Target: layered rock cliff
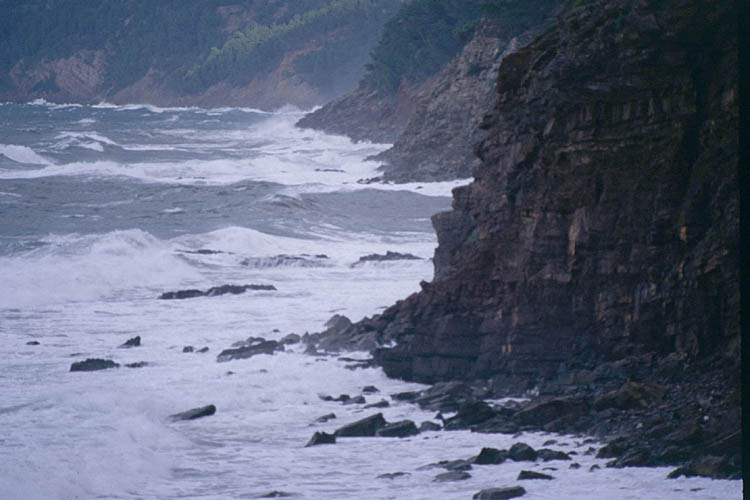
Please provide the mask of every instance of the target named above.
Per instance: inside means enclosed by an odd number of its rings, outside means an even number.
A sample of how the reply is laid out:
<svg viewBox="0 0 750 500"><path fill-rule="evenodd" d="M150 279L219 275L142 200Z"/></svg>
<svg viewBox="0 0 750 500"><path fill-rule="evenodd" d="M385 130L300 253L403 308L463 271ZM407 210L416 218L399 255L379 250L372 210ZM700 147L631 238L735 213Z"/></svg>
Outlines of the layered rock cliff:
<svg viewBox="0 0 750 500"><path fill-rule="evenodd" d="M686 0L660 2L622 0L592 3L565 11L551 31L504 59L499 72L497 103L482 125L488 135L476 148L482 162L471 185L454 190L453 211L434 216L439 243L435 256L435 278L422 291L348 330L353 344L396 341L396 348L378 350L378 359L389 375L422 382L503 375L548 379L572 359L587 363L647 352L662 356L677 352L692 360L717 355L731 364L739 361L739 224L737 174L738 131L737 34L733 3Z"/></svg>

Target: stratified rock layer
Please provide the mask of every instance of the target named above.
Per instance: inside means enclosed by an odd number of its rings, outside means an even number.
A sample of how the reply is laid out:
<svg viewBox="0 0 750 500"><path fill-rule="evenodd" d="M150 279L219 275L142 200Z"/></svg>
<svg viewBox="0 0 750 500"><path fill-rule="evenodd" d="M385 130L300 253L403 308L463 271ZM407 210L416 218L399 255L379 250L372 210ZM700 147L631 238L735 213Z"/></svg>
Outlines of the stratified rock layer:
<svg viewBox="0 0 750 500"><path fill-rule="evenodd" d="M560 14L557 25L532 43L505 58L499 71L497 104L483 123L488 135L475 149L482 162L471 185L455 190L453 211L434 216L439 243L435 256L436 280L379 316L351 327L351 334L381 342L397 340L398 346L375 353L388 375L421 382L498 375L537 379L554 376L561 364L574 359L593 368L595 359L617 359L649 351L661 356L678 351L693 360L715 354L735 364L739 359L738 189L737 185L738 107L736 11L733 3L681 0L654 2L622 0L590 3Z"/></svg>

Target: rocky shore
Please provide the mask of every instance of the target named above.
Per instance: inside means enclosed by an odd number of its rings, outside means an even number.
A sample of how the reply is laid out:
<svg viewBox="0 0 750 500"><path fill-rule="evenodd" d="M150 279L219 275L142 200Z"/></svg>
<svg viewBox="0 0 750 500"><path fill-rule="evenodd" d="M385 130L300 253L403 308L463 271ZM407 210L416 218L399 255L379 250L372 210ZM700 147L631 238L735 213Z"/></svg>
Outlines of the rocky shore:
<svg viewBox="0 0 750 500"><path fill-rule="evenodd" d="M499 69L496 102L481 124L486 136L475 148L481 162L472 184L454 191L453 210L432 218L438 236L433 283L422 283L422 291L359 323L335 322L328 331L307 337L313 351L370 350L389 376L428 383L467 382L476 401L507 395L533 395L532 401L514 410L483 409L484 420L467 425L478 432L513 432L530 429L598 435L611 441L599 454L612 458L612 466L671 465L682 467L674 473L738 478L742 471L739 294L739 247L737 34L735 4L689 0L618 2L578 2L560 14L555 25L528 45L506 56Z"/></svg>

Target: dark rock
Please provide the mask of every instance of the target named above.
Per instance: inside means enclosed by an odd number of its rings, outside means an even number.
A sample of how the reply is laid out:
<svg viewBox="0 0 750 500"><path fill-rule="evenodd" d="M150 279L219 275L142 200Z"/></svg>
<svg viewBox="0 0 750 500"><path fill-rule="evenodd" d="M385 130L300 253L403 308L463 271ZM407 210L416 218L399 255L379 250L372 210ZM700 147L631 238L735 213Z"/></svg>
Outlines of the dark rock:
<svg viewBox="0 0 750 500"><path fill-rule="evenodd" d="M378 388L374 386L370 385L363 387L362 392L364 394L371 394L380 392Z"/></svg>
<svg viewBox="0 0 750 500"><path fill-rule="evenodd" d="M651 451L647 446L636 446L629 449L620 457L616 460L607 463L607 467L623 468L624 467L644 467L657 465L652 458Z"/></svg>
<svg viewBox="0 0 750 500"><path fill-rule="evenodd" d="M480 424L493 418L495 414L491 407L486 403L482 401L469 401L462 404L456 415L450 418L445 421L445 429L449 430L464 429L474 425Z"/></svg>
<svg viewBox="0 0 750 500"><path fill-rule="evenodd" d="M78 371L94 371L107 369L112 368L118 368L120 365L111 360L100 359L96 358L89 358L84 361L76 362L72 363L69 371L73 372Z"/></svg>
<svg viewBox="0 0 750 500"><path fill-rule="evenodd" d="M597 398L594 403L594 408L598 410L609 408L629 409L646 408L654 403L662 400L667 391L666 387L661 385L649 383L640 383L629 381L616 391L612 391Z"/></svg>
<svg viewBox="0 0 750 500"><path fill-rule="evenodd" d="M595 464L591 466L590 465L589 472L594 472L592 471L599 470L601 468L598 464Z"/></svg>
<svg viewBox="0 0 750 500"><path fill-rule="evenodd" d="M125 364L125 367L130 368L141 368L149 365L147 364L150 364L144 361L139 361L141 362L136 362Z"/></svg>
<svg viewBox="0 0 750 500"><path fill-rule="evenodd" d="M378 430L388 425L381 412L379 413L346 425L336 430L334 434L338 437L365 437L376 436Z"/></svg>
<svg viewBox="0 0 750 500"><path fill-rule="evenodd" d="M336 444L336 437L334 434L330 434L323 432L315 432L311 439L304 447L307 447L324 444Z"/></svg>
<svg viewBox="0 0 750 500"><path fill-rule="evenodd" d="M388 473L382 474L377 476L378 479L395 479L395 478L408 476L411 474L404 472L397 472L393 473Z"/></svg>
<svg viewBox="0 0 750 500"><path fill-rule="evenodd" d="M361 265L367 262L382 262L386 261L409 260L423 260L418 257L408 253L404 254L396 252L389 251L385 254L372 254L361 257L356 263L352 264L352 267L357 267L355 266Z"/></svg>
<svg viewBox="0 0 750 500"><path fill-rule="evenodd" d="M545 480L550 480L554 479L554 477L546 474L533 471L525 470L521 470L516 480L534 480L538 479Z"/></svg>
<svg viewBox="0 0 750 500"><path fill-rule="evenodd" d="M509 458L515 461L535 461L537 458L537 452L533 448L528 445L524 443L515 443L508 451L508 458Z"/></svg>
<svg viewBox="0 0 750 500"><path fill-rule="evenodd" d="M630 448L631 443L625 437L620 437L612 440L604 446L600 448L596 455L596 458L611 458L618 457L624 454L626 450Z"/></svg>
<svg viewBox="0 0 750 500"><path fill-rule="evenodd" d="M368 404L364 406L365 409L374 408L386 408L390 406L389 402L385 400L381 400L381 401L374 403Z"/></svg>
<svg viewBox="0 0 750 500"><path fill-rule="evenodd" d="M508 420L506 417L500 416L496 416L486 421L471 427L471 432L488 433L515 434L520 431L520 426L516 423Z"/></svg>
<svg viewBox="0 0 750 500"><path fill-rule="evenodd" d="M351 404L366 404L366 399L364 396L360 395L352 398L349 398L345 401L342 403L346 405Z"/></svg>
<svg viewBox="0 0 750 500"><path fill-rule="evenodd" d="M279 341L280 344L285 345L291 345L299 343L301 340L301 336L296 334L292 333L285 336L281 339Z"/></svg>
<svg viewBox="0 0 750 500"><path fill-rule="evenodd" d="M191 346L187 345L189 346L184 346L182 350L183 353L190 353L194 352L194 350L193 346Z"/></svg>
<svg viewBox="0 0 750 500"><path fill-rule="evenodd" d="M246 359L259 354L272 354L278 351L284 351L284 346L273 340L266 340L262 338L252 338L247 342L237 348L223 350L217 357L217 362L222 362L239 359Z"/></svg>
<svg viewBox="0 0 750 500"><path fill-rule="evenodd" d="M576 418L589 412L589 402L587 398L583 397L564 397L560 398L542 399L538 401L531 402L516 414L515 419L522 425L527 425L542 426L563 416Z"/></svg>
<svg viewBox="0 0 750 500"><path fill-rule="evenodd" d="M442 429L442 427L438 424L431 421L425 421L420 424L419 429L420 432L431 431L438 431Z"/></svg>
<svg viewBox="0 0 750 500"><path fill-rule="evenodd" d="M667 478L672 479L682 476L689 477L696 477L694 476L727 479L737 479L742 478L742 469L737 465L732 463L728 457L704 456L693 460L688 464L673 471L668 474Z"/></svg>
<svg viewBox="0 0 750 500"><path fill-rule="evenodd" d="M141 345L141 338L140 336L136 336L127 340L127 341L120 345L119 348L126 348L137 347Z"/></svg>
<svg viewBox="0 0 750 500"><path fill-rule="evenodd" d="M317 418L315 421L319 423L324 423L330 420L335 419L337 418L335 414L334 413L330 413Z"/></svg>
<svg viewBox="0 0 750 500"><path fill-rule="evenodd" d="M240 294L250 290L274 291L277 289L272 285L260 285L253 284L249 285L224 285L210 288L205 291L194 289L176 291L163 293L159 298L164 300L177 299L185 299L205 296L209 297L230 294Z"/></svg>
<svg viewBox="0 0 750 500"><path fill-rule="evenodd" d="M205 346L204 347L197 350L196 352L199 353L205 353L209 351L209 347Z"/></svg>
<svg viewBox="0 0 750 500"><path fill-rule="evenodd" d="M433 481L438 482L447 482L464 480L468 479L472 477L468 472L460 471L452 471L444 473L438 474Z"/></svg>
<svg viewBox="0 0 750 500"><path fill-rule="evenodd" d="M480 451L479 455L475 458L474 463L480 465L496 464L500 464L504 462L508 457L509 459L509 454L507 450L501 450L493 448L489 448L485 447Z"/></svg>
<svg viewBox="0 0 750 500"><path fill-rule="evenodd" d="M290 497L295 496L291 493L275 490L263 495L262 495L256 498L277 498Z"/></svg>
<svg viewBox="0 0 750 500"><path fill-rule="evenodd" d="M388 424L378 430L377 431L376 435L382 437L399 437L401 438L416 435L420 432L413 421L409 420L400 421Z"/></svg>
<svg viewBox="0 0 750 500"><path fill-rule="evenodd" d="M459 460L443 461L439 462L440 466L450 471L465 471L472 470L472 463L470 460L458 459Z"/></svg>
<svg viewBox="0 0 750 500"><path fill-rule="evenodd" d="M216 407L212 405L192 409L181 413L175 414L169 416L170 420L175 421L192 420L204 417L213 415L216 411Z"/></svg>
<svg viewBox="0 0 750 500"><path fill-rule="evenodd" d="M562 451L544 448L537 450L537 457L545 462L555 460L571 460L570 455Z"/></svg>
<svg viewBox="0 0 750 500"><path fill-rule="evenodd" d="M580 469L581 467L580 463L574 462L570 464L569 469Z"/></svg>
<svg viewBox="0 0 750 500"><path fill-rule="evenodd" d="M504 500L522 496L526 493L525 489L519 486L515 486L511 487L495 488L484 489L473 495L473 499L480 500Z"/></svg>
<svg viewBox="0 0 750 500"><path fill-rule="evenodd" d="M405 392L397 393L391 395L391 398L396 401L413 401L417 399L420 395L420 393L415 391L409 391Z"/></svg>
<svg viewBox="0 0 750 500"><path fill-rule="evenodd" d="M26 343L26 345L33 346L41 345L39 341L30 341Z"/></svg>
<svg viewBox="0 0 750 500"><path fill-rule="evenodd" d="M319 267L324 267L328 263L324 262L329 258L326 255L322 254L312 256L307 254L296 255L280 254L279 255L259 257L252 257L243 259L240 263L240 265L261 269L283 267L302 267L306 268Z"/></svg>

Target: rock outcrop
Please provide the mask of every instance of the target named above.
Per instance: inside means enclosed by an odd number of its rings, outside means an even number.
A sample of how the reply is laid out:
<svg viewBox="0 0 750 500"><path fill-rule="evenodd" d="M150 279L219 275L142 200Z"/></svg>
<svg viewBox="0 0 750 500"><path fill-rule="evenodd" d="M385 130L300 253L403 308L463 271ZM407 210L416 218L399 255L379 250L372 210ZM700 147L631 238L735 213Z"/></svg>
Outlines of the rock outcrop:
<svg viewBox="0 0 750 500"><path fill-rule="evenodd" d="M473 145L483 137L484 133L479 127L483 116L494 102L497 74L502 57L531 41L531 32L509 40L509 31L505 30L495 22L484 20L477 28L474 36L461 53L425 85L420 87L413 98L415 104L411 118L391 148L372 158L385 163L381 168L385 180L397 182L448 180L471 177L472 170L480 163L473 151Z"/></svg>
<svg viewBox="0 0 750 500"><path fill-rule="evenodd" d="M692 359L718 354L735 363L739 358L738 190L737 185L738 120L737 39L731 3L676 0L654 6L624 1L590 3L560 15L557 27L503 61L498 82L498 103L483 124L488 136L476 148L482 163L471 185L454 190L454 210L433 217L440 244L435 253L435 281L423 284L423 290L385 311L382 315L352 327L353 331L367 330L381 342L398 341L396 348L378 350L377 357L389 375L424 382L505 374L542 378L554 376L561 364L574 358L593 368L595 359L617 359L649 351L663 357L677 351Z"/></svg>
<svg viewBox="0 0 750 500"><path fill-rule="evenodd" d="M499 70L497 103L481 124L487 135L475 148L481 161L472 184L454 190L453 210L433 216L439 244L434 256L435 278L418 292L374 317L332 332L332 343L324 335L315 341L340 347L396 344L375 349L375 358L389 376L422 382L481 379L493 397L526 391L536 399L508 416L500 413L472 426L476 432L512 432L520 427L621 437L603 451L614 466L689 464L675 472L737 478L741 467L739 226L738 159L738 99L736 5L731 1L679 0L648 1L612 0L576 3L559 15L556 26L504 59Z"/></svg>

